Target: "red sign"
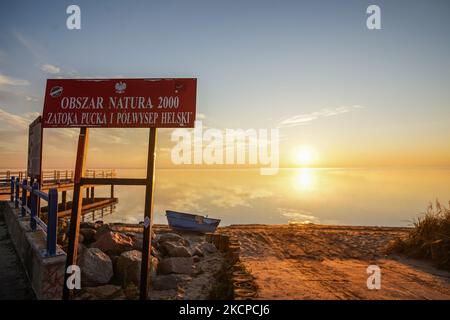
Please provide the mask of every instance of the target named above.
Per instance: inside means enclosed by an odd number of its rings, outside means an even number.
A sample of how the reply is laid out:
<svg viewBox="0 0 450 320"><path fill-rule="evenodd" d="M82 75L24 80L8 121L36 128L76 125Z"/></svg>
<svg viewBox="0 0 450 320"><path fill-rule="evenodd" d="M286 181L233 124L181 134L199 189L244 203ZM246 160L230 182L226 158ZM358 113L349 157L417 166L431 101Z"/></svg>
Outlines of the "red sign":
<svg viewBox="0 0 450 320"><path fill-rule="evenodd" d="M166 128L183 127L194 127L196 111L196 79L185 78L177 79L51 79L47 81L42 123L44 128L91 127L122 128L162 127Z"/></svg>

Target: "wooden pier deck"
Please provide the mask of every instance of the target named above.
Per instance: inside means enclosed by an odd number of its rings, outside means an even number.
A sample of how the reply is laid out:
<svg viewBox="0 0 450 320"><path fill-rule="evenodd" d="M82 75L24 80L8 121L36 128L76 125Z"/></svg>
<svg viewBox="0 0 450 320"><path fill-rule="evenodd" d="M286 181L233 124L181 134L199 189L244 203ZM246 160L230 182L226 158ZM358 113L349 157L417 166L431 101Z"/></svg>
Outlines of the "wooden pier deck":
<svg viewBox="0 0 450 320"><path fill-rule="evenodd" d="M40 189L45 192L52 188L56 189L60 192L73 190L74 186L74 170L43 170L43 184ZM10 191L10 184L7 182L13 177L19 178L19 181L23 181L26 176L26 171L22 170L8 170L6 171L0 172L0 179L3 183L0 184L0 200L8 200L9 198L8 192ZM84 177L89 178L116 178L116 173L115 169L90 169L85 171ZM83 188L90 189L94 188L94 185L84 185Z"/></svg>
<svg viewBox="0 0 450 320"><path fill-rule="evenodd" d="M40 190L47 193L49 189L56 189L60 194L58 208L58 217L67 217L71 215L72 202L68 200L67 192L73 190L74 186L74 172L71 170L47 170L43 172L43 183ZM111 214L113 206L118 203L118 198L114 198L114 185L110 185L110 197L95 197L95 187L100 187L105 185L95 185L87 184L82 186L85 191L85 197L83 198L82 215L91 214L95 219L95 212L99 210L101 217L104 214ZM0 200L8 201L10 198L10 192L11 188L10 183L12 177L18 178L21 183L26 176L26 171L20 170L14 171L8 171L0 172ZM98 169L94 170L90 169L85 171L84 178L95 178L108 179L117 177L114 169ZM42 206L40 212L45 215L47 207Z"/></svg>

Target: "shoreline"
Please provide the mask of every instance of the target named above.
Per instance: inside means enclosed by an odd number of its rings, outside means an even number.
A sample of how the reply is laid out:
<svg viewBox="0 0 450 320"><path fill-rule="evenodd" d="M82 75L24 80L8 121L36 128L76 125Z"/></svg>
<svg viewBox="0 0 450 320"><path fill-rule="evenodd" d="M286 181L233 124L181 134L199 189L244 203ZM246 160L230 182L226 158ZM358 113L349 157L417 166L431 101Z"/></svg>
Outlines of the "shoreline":
<svg viewBox="0 0 450 320"><path fill-rule="evenodd" d="M388 227L314 225L236 225L234 226L218 228L218 232L235 237L239 240L241 248L240 260L254 277L258 290L258 299L282 299L297 300L314 299L339 300L356 299L360 300L383 299L450 299L450 272L435 268L430 262L406 258L402 256L388 254L387 249L391 242L398 238L406 237L410 228ZM381 290L370 290L367 285L368 276L367 269L371 265L379 266L381 273Z"/></svg>

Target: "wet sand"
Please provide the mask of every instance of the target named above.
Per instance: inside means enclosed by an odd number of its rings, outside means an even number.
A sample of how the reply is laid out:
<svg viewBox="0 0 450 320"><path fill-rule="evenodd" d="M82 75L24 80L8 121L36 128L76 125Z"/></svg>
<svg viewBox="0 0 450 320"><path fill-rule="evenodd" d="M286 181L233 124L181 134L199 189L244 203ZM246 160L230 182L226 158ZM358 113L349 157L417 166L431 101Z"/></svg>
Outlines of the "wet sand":
<svg viewBox="0 0 450 320"><path fill-rule="evenodd" d="M450 273L435 268L429 263L386 254L386 246L396 237L403 237L407 234L408 228L330 226L318 225L234 225L218 229L220 231L237 237L241 244L241 261L249 268L256 279L260 299L434 299L450 299ZM381 290L368 290L367 285L368 276L366 269L370 265L378 265L381 269Z"/></svg>

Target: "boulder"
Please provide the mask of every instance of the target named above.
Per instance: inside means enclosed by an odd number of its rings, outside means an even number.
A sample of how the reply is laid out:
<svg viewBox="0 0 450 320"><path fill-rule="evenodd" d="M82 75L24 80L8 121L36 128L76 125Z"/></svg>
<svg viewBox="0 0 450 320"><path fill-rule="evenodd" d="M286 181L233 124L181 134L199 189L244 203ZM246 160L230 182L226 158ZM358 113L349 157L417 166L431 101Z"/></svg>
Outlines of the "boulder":
<svg viewBox="0 0 450 320"><path fill-rule="evenodd" d="M179 235L175 233L163 233L159 235L158 239L157 239L160 244L164 242L170 241L171 242L179 242L185 244L186 244L186 242L184 238Z"/></svg>
<svg viewBox="0 0 450 320"><path fill-rule="evenodd" d="M93 243L92 243L91 247L100 249L108 254L113 255L115 254L118 255L125 251L133 250L133 242L131 238L120 233L109 231L105 231L107 232L102 232L100 236L98 236L98 231L96 235L97 240Z"/></svg>
<svg viewBox="0 0 450 320"><path fill-rule="evenodd" d="M81 222L80 225L80 232L82 228L83 229L87 229L92 228L90 229L95 229L95 225L96 226L94 222Z"/></svg>
<svg viewBox="0 0 450 320"><path fill-rule="evenodd" d="M217 252L217 249L215 245L211 243L207 242L205 242L201 244L200 247L201 248L203 252L209 253L213 253Z"/></svg>
<svg viewBox="0 0 450 320"><path fill-rule="evenodd" d="M192 251L192 255L194 256L203 257L204 255L203 251L202 250L199 246L196 246Z"/></svg>
<svg viewBox="0 0 450 320"><path fill-rule="evenodd" d="M151 255L152 255L157 258L161 257L160 256L160 252L153 246L152 245L151 251Z"/></svg>
<svg viewBox="0 0 450 320"><path fill-rule="evenodd" d="M81 252L80 262L79 265L82 273L81 280L83 286L89 286L105 284L109 282L113 275L113 267L111 259L104 252L97 248L83 248Z"/></svg>
<svg viewBox="0 0 450 320"><path fill-rule="evenodd" d="M173 273L182 274L192 274L193 272L193 261L191 257L169 257L171 258L166 258L161 260L158 267L158 272L162 274L169 274Z"/></svg>
<svg viewBox="0 0 450 320"><path fill-rule="evenodd" d="M142 251L143 247L143 240L140 238L133 238L133 249L136 250Z"/></svg>
<svg viewBox="0 0 450 320"><path fill-rule="evenodd" d="M178 289L180 283L187 280L192 279L190 277L184 278L180 275L174 274L169 274L167 275L159 275L153 278L151 284L153 289L156 290L167 290Z"/></svg>
<svg viewBox="0 0 450 320"><path fill-rule="evenodd" d="M81 228L80 231L80 235L83 235L84 239L84 241L88 242L92 242L95 240L95 236L97 232L94 228Z"/></svg>
<svg viewBox="0 0 450 320"><path fill-rule="evenodd" d="M82 243L78 243L77 256L78 254L79 259L81 259L81 257L83 253L83 252L86 248L86 246Z"/></svg>
<svg viewBox="0 0 450 320"><path fill-rule="evenodd" d="M167 241L168 242L163 242L160 247L161 252L165 255L171 257L191 257L192 255L188 248L178 243Z"/></svg>
<svg viewBox="0 0 450 320"><path fill-rule="evenodd" d="M58 233L57 238L57 243L59 244L63 244L68 240L67 237L66 233L62 232L60 233Z"/></svg>
<svg viewBox="0 0 450 320"><path fill-rule="evenodd" d="M104 233L110 232L112 231L108 224L103 224L96 228L96 234L94 238L96 240L100 239L102 237Z"/></svg>
<svg viewBox="0 0 450 320"><path fill-rule="evenodd" d="M122 288L119 286L112 285L108 284L110 285L106 285L94 287L87 287L85 288L85 292L93 296L94 299L113 299L119 297L124 294L123 293Z"/></svg>
<svg viewBox="0 0 450 320"><path fill-rule="evenodd" d="M117 277L121 282L125 286L131 283L139 286L141 274L141 269L142 253L137 250L131 250L122 253L117 259L115 268ZM151 259L151 272L155 274L158 267L158 259L152 256Z"/></svg>

